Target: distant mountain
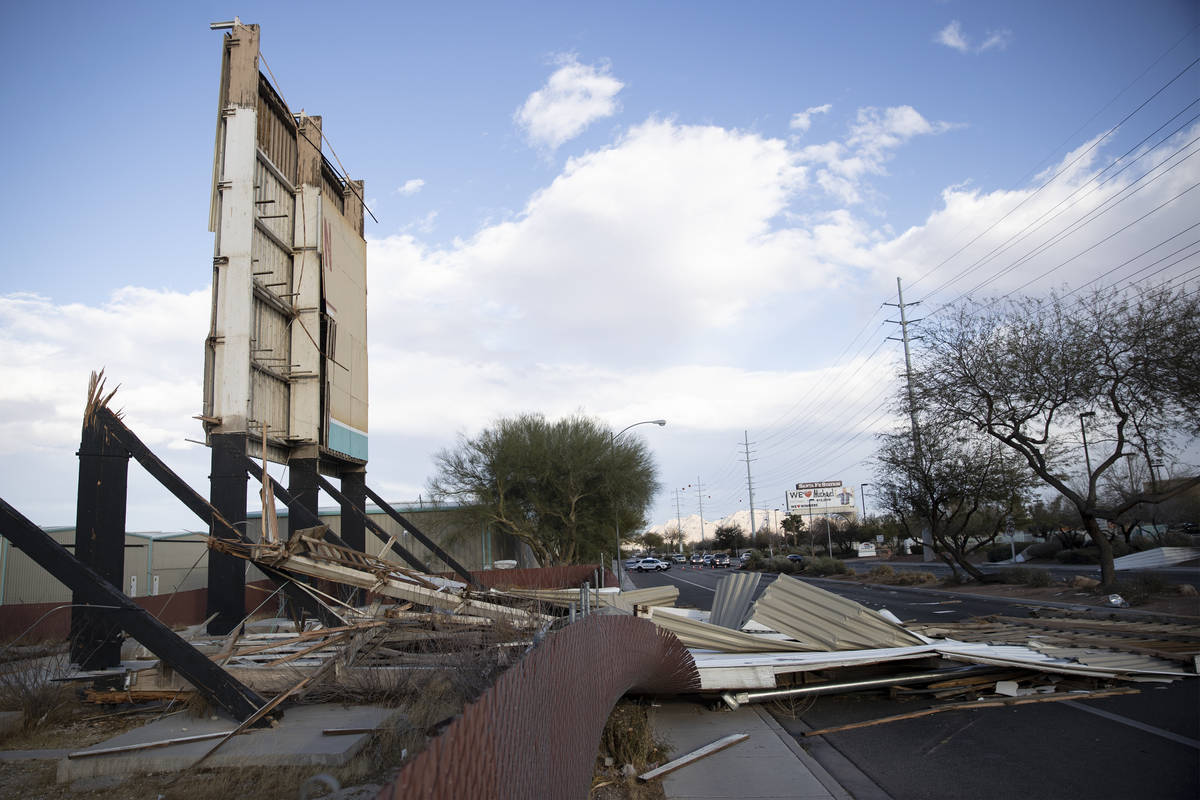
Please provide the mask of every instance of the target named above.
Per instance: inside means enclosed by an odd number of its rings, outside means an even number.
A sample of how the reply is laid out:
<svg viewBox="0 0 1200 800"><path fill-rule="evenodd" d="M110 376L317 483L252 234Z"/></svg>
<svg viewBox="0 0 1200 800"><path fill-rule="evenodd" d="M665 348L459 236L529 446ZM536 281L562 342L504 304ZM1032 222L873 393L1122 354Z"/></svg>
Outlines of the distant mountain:
<svg viewBox="0 0 1200 800"><path fill-rule="evenodd" d="M740 510L720 519L703 521L703 532L705 540L711 542L714 533L718 526L736 524L747 534L751 533L750 510ZM772 532L778 532L780 523L785 516L780 512L766 509L755 509L755 523L760 530L765 526ZM701 519L699 515L693 514L682 518L681 525L685 541L692 543L699 543L701 539ZM672 519L664 523L650 527L647 531L666 536L669 531L673 532L677 526L677 519Z"/></svg>

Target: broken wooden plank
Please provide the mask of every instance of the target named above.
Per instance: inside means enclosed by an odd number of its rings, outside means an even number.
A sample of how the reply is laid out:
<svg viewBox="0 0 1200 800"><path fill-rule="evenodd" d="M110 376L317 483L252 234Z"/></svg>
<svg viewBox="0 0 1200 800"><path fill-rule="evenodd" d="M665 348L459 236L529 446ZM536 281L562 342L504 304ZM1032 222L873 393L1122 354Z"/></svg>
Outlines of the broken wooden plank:
<svg viewBox="0 0 1200 800"><path fill-rule="evenodd" d="M969 710L1068 700L1083 700L1140 693L1140 689L1124 688L1089 692L1068 692L1057 694L1008 698L1000 700L982 700L938 706L908 713L824 728L802 733L806 737L810 737L917 718L948 711Z"/></svg>
<svg viewBox="0 0 1200 800"><path fill-rule="evenodd" d="M336 635L328 640L322 641L296 652L276 659L268 662L266 666L277 666L301 658L306 655L346 641L349 637L348 632Z"/></svg>
<svg viewBox="0 0 1200 800"><path fill-rule="evenodd" d="M240 729L232 731L226 731L182 737L178 737L154 742L142 743L70 753L66 755L68 759L75 759L88 758L157 748L186 743L208 740L237 733Z"/></svg>
<svg viewBox="0 0 1200 800"><path fill-rule="evenodd" d="M698 749L638 776L638 781L643 783L667 774L748 739L749 735L745 733L738 733L729 735Z"/></svg>

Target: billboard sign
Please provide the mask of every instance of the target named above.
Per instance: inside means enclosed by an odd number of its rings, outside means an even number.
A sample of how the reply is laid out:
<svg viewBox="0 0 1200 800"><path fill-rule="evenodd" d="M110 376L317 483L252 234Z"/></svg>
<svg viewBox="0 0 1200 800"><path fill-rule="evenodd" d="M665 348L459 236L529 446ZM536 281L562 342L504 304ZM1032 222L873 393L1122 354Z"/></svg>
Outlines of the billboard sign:
<svg viewBox="0 0 1200 800"><path fill-rule="evenodd" d="M842 481L825 481L819 482L797 483L797 489L786 491L788 513L835 514L854 514L856 508L855 503L854 488L843 486Z"/></svg>

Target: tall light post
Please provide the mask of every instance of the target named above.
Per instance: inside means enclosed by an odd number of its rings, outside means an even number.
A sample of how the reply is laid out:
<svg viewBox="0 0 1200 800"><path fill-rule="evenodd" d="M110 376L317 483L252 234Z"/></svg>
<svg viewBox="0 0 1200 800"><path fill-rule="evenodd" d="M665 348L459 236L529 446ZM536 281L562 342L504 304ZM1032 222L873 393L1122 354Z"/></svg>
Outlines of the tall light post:
<svg viewBox="0 0 1200 800"><path fill-rule="evenodd" d="M616 534L616 548L615 552L617 584L619 590L621 583L621 572L622 562L620 554L619 509L614 497L614 527ZM661 427L667 424L665 419L643 421L627 426L617 433L610 436L610 450L615 456L615 443L618 438L631 428L646 424L653 424ZM679 533L682 537L682 529Z"/></svg>
<svg viewBox="0 0 1200 800"><path fill-rule="evenodd" d="M862 505L862 510L864 521L866 517L865 492L865 488L871 484L868 483L860 483L860 497Z"/></svg>
<svg viewBox="0 0 1200 800"><path fill-rule="evenodd" d="M1082 436L1085 453L1085 461L1087 468L1087 476L1089 495L1091 490L1092 471L1086 435L1086 429L1084 423L1084 417L1095 417L1095 411L1086 411L1079 414Z"/></svg>

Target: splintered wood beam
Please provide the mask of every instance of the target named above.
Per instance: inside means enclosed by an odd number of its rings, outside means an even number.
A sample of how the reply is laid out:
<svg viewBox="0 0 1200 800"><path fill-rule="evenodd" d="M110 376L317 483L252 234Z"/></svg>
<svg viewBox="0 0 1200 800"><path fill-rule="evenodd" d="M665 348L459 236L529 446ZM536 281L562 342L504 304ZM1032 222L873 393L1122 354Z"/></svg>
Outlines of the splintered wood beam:
<svg viewBox="0 0 1200 800"><path fill-rule="evenodd" d="M0 498L0 532L35 562L71 590L99 605L108 606L120 627L191 683L213 704L224 709L240 720L252 717L264 703L262 698L238 681L90 568L78 560L57 542L5 501Z"/></svg>
<svg viewBox="0 0 1200 800"><path fill-rule="evenodd" d="M466 598L456 594L425 588L415 584L377 575L371 572L322 561L306 556L291 555L277 562L282 568L302 574L343 583L360 588L367 589L371 592L457 613L464 613L519 625L539 623L552 619L548 616L488 602Z"/></svg>
<svg viewBox="0 0 1200 800"><path fill-rule="evenodd" d="M637 776L638 781L643 783L667 774L748 739L750 734L740 733L729 735L647 772Z"/></svg>
<svg viewBox="0 0 1200 800"><path fill-rule="evenodd" d="M465 579L468 584L477 586L477 583L468 570L440 547L414 524L397 511L380 496L367 486L365 490L367 497L383 511L457 573Z"/></svg>
<svg viewBox="0 0 1200 800"><path fill-rule="evenodd" d="M272 485L274 495L288 507L290 518L295 518L301 528L316 527L326 527L316 514L302 504L284 487L268 474L265 479ZM426 573L426 566L411 553L397 546L397 553L416 570ZM264 479L259 466L253 459L246 457L246 466L248 473L258 481ZM327 531L324 535L324 540L338 546L350 549L344 540L332 531ZM340 501L341 495L329 485L321 487L333 492L334 499Z"/></svg>

